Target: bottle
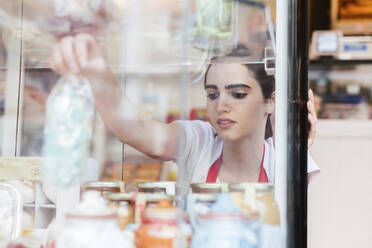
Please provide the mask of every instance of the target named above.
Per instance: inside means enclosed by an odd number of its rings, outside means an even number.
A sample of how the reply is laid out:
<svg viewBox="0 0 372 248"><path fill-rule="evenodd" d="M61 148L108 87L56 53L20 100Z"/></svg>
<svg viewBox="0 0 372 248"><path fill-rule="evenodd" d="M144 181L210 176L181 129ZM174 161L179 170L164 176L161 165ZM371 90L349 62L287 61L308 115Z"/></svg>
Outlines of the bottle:
<svg viewBox="0 0 372 248"><path fill-rule="evenodd" d="M92 123L94 111L94 101L90 85L87 79L70 75L60 77L47 100L44 133L43 158L42 168L43 180L59 187L68 187L78 182L79 177L83 171L88 153L88 147L92 132Z"/></svg>

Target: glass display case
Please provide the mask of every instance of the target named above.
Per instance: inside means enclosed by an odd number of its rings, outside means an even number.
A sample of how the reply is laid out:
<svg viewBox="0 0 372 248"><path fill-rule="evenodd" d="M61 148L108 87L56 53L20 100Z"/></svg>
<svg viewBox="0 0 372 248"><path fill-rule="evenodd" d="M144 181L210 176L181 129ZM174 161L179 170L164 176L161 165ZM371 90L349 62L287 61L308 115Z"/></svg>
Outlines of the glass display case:
<svg viewBox="0 0 372 248"><path fill-rule="evenodd" d="M233 232L228 234L233 245L242 242L249 247L278 247L281 242L279 211L274 198L280 198L281 194L274 195L272 183L286 173L286 167L276 174L274 169L263 162L271 161L274 150L274 99L277 47L275 40L276 1L266 0L188 0L181 1L163 0L127 0L45 1L18 0L13 2L1 1L0 20L2 35L0 60L1 70L0 80L4 81L2 121L2 157L15 157L17 166L29 176L17 174L8 166L6 171L13 171L0 179L15 180L23 187L30 186L34 200L24 204L24 213L30 212L31 225L23 225L24 229L42 229L44 238L58 247L58 231L67 213L73 224L81 218L88 224L91 216L99 220L97 227L103 223L102 219L132 214L133 223L126 223L125 238L133 243L133 232L155 226L160 231L155 238L147 235L161 243L166 240L162 247L198 247L205 237L211 237L208 228L199 229L198 222L191 223L185 212L193 211L194 204L187 210L186 199L196 197L190 191L190 183L209 183L210 167L219 161L218 174L222 162L222 147L232 141L238 144L239 137L260 137L252 153L255 170L251 177L242 175L239 182L250 180L268 184L271 190L268 195L276 215L275 224L263 221L264 206L255 198L261 184L244 186L244 194L237 200L244 206L243 210L236 206L229 193L228 183L238 182L229 179L229 170L214 179L222 194L202 206L205 216L194 215L206 227L214 223L227 223L234 228L245 227L239 234ZM241 99L255 93L264 96L248 105L258 107L248 111L253 117L252 126L244 122L251 119L242 115L235 115L250 131L223 136L219 134L238 123L227 117ZM117 192L86 192L80 203L80 187L88 181L124 181L125 188ZM301 125L301 135L292 141L300 143L301 163L301 171L300 182L289 182L305 185L307 140L305 125ZM188 129L188 125L200 126L216 144L206 154L202 154L202 130ZM140 183L162 181L168 189L159 195L156 185L142 193ZM307 88L301 85L299 89L299 108L291 109L303 117ZM191 233L198 231L200 240L192 241ZM217 75L209 82L205 76L212 71ZM220 97L222 101L228 98L232 101L217 105L215 100ZM76 72L69 58L74 59L80 69ZM118 202L113 210L107 198ZM227 75L243 74L230 81ZM26 169L30 164L36 169L31 172ZM286 198L281 198L281 205L287 205ZM190 160L192 152L197 154L194 161ZM285 227L285 212L280 212ZM295 75L294 84L302 80ZM282 85L288 86L289 75ZM164 238L164 233L168 235L172 232L171 238ZM79 212L79 218L75 218L73 212ZM265 126L270 129L267 138ZM196 138L190 146L190 137ZM86 114L94 107L92 114ZM76 99L80 104L72 104Z"/></svg>

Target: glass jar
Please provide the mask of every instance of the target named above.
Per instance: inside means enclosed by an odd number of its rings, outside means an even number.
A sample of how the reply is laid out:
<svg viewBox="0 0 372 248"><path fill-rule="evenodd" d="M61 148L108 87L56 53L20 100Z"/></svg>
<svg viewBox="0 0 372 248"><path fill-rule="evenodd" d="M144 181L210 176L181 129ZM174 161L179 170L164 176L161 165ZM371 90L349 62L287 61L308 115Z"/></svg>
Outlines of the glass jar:
<svg viewBox="0 0 372 248"><path fill-rule="evenodd" d="M230 184L229 189L233 198L235 204L236 204L244 211L250 212L251 211L258 211L264 222L273 225L280 225L280 219L279 210L274 198L274 185L265 183L242 183L238 184Z"/></svg>
<svg viewBox="0 0 372 248"><path fill-rule="evenodd" d="M191 243L191 248L197 248L201 247L208 248L223 248L227 247L246 248L259 248L259 241L258 226L256 222L258 217L258 213L253 213L249 215L237 213L207 213L209 214L199 216L197 220L197 228L194 233Z"/></svg>
<svg viewBox="0 0 372 248"><path fill-rule="evenodd" d="M214 204L217 198L217 194L201 194L191 193L187 195L186 210L189 216L191 225L195 230L196 220L196 216L209 213L213 204Z"/></svg>
<svg viewBox="0 0 372 248"><path fill-rule="evenodd" d="M62 229L56 232L55 248L76 247L83 248L108 247L119 248L133 247L133 240L128 233L123 233L119 228L117 216L113 209L106 206L105 202L98 192L88 192L84 193L82 202L78 206L77 210L66 215L66 222Z"/></svg>
<svg viewBox="0 0 372 248"><path fill-rule="evenodd" d="M231 184L229 187L234 201L244 212L258 211L263 222L263 223L260 229L260 240L262 248L273 248L280 247L280 241L281 237L280 232L280 219L279 210L274 198L274 185L265 183L243 183L241 184Z"/></svg>
<svg viewBox="0 0 372 248"><path fill-rule="evenodd" d="M116 210L119 219L119 223L120 229L124 230L129 223L133 224L134 222L134 213L135 199L135 195L132 191L131 193L104 193L104 198L108 200L108 205L112 207Z"/></svg>
<svg viewBox="0 0 372 248"><path fill-rule="evenodd" d="M147 208L150 208L155 206L163 199L167 199L173 206L175 201L174 196L162 193L143 193L139 192L136 196L135 201L135 215L134 213L135 218L135 222L136 224L140 224L142 220L141 219L142 216Z"/></svg>
<svg viewBox="0 0 372 248"><path fill-rule="evenodd" d="M190 240L191 236L191 230L188 225L184 222L180 224L180 217L182 214L178 209L174 207L170 201L166 199L161 199L156 206L148 208L145 212L141 226L135 232L135 243L137 248L168 248L179 247L177 245L180 240L184 240L187 244ZM184 243L184 247L187 247L188 245ZM182 235L184 239L180 238Z"/></svg>
<svg viewBox="0 0 372 248"><path fill-rule="evenodd" d="M82 188L82 192L91 191L96 191L101 193L102 196L104 194L102 193L108 192L115 193L124 192L124 182L118 181L119 182L115 182L103 181L104 182L96 181L91 181L83 184Z"/></svg>
<svg viewBox="0 0 372 248"><path fill-rule="evenodd" d="M21 231L22 209L22 198L20 192L12 184L0 182L0 240L4 240L9 238L13 239L19 236Z"/></svg>

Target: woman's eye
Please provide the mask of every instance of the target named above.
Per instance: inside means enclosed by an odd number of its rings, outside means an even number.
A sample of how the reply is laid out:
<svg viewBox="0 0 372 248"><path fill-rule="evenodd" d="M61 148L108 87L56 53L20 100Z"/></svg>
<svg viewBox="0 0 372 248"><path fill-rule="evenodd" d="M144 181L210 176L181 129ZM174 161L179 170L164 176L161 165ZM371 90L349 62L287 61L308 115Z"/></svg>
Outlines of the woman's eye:
<svg viewBox="0 0 372 248"><path fill-rule="evenodd" d="M247 95L247 93L235 92L231 94L233 95L232 96L237 99L242 99L246 97Z"/></svg>
<svg viewBox="0 0 372 248"><path fill-rule="evenodd" d="M219 97L219 93L208 93L207 96L210 100L214 100L218 98Z"/></svg>

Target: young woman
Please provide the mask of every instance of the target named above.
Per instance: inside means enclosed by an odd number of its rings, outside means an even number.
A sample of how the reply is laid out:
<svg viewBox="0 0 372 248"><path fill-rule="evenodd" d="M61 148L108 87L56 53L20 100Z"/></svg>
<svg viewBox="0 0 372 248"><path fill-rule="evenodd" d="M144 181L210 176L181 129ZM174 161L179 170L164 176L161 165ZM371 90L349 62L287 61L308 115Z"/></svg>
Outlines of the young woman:
<svg viewBox="0 0 372 248"><path fill-rule="evenodd" d="M210 65L205 76L204 85L207 97L207 107L210 123L198 121L178 121L168 124L142 118L136 114L135 108L119 88L113 76L101 54L98 45L92 36L85 34L81 34L74 37L65 37L55 46L50 60L52 68L59 74L74 74L86 77L91 83L96 102L96 106L106 124L120 140L148 155L163 160L176 160L179 166L178 189L182 195L187 192L190 182L226 182L231 183L251 181L273 182L275 170L275 154L272 137L268 131L270 126L269 116L274 113L274 77L266 75L263 64L245 64L235 63L230 57L225 57L223 63L215 63ZM316 117L310 101L309 110L312 129L310 133L314 133ZM310 157L307 171L310 173L319 170Z"/></svg>

